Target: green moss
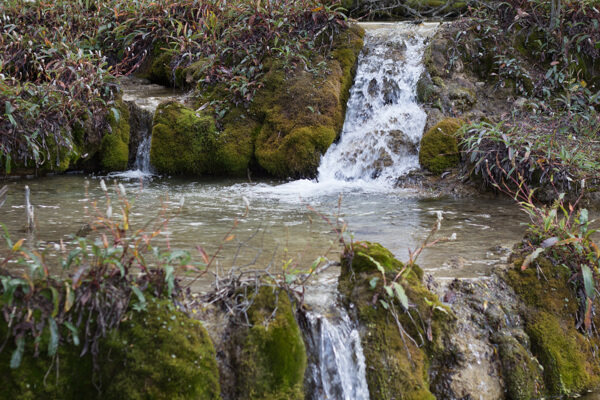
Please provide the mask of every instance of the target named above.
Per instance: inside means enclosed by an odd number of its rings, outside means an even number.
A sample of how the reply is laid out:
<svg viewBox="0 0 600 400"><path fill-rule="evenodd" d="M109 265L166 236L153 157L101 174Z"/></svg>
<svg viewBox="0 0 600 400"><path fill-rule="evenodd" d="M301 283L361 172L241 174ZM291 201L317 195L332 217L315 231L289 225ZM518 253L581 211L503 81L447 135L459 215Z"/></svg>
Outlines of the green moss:
<svg viewBox="0 0 600 400"><path fill-rule="evenodd" d="M198 175L214 173L218 171L216 163L217 139L218 133L215 126L214 118L207 112L196 112L177 102L168 102L160 105L155 114L153 124L150 159L153 166L159 173Z"/></svg>
<svg viewBox="0 0 600 400"><path fill-rule="evenodd" d="M426 168L434 173L439 174L459 163L460 159L458 148L458 142L455 133L464 123L460 120L451 118L447 118L436 125L423 135L420 146L419 155L419 162Z"/></svg>
<svg viewBox="0 0 600 400"><path fill-rule="evenodd" d="M532 349L544 367L544 376L547 390L553 394L577 394L587 388L590 379L586 371L585 361L572 334L563 328L559 320L554 316L545 312L541 312L535 316L527 327L527 332L532 342Z"/></svg>
<svg viewBox="0 0 600 400"><path fill-rule="evenodd" d="M2 388L2 397L7 399L22 400L50 399L54 400L87 398L92 399L97 396L97 392L92 383L92 365L90 356L78 357L82 348L71 345L66 345L59 348L58 357L55 361L46 355L45 351L47 344L47 335L43 335L39 357L33 357L34 350L32 345L26 346L21 365L16 369L9 368L11 355L15 348L14 344L11 339L0 354L0 384ZM0 330L4 339L6 333L6 325L2 320Z"/></svg>
<svg viewBox="0 0 600 400"><path fill-rule="evenodd" d="M355 70L356 61L362 45L362 29L354 27L347 30L336 39L331 59L326 59L328 74L317 75L299 68L290 73L286 73L282 65L274 63L263 80L263 87L258 93L251 107L252 112L263 125L256 137L255 155L259 165L272 175L280 177L294 177L311 176L315 174L321 157L339 134L343 125L346 105Z"/></svg>
<svg viewBox="0 0 600 400"><path fill-rule="evenodd" d="M197 112L177 102L170 102L159 105L154 118L150 158L153 166L161 173L190 175L225 175L244 176L253 155L253 138L259 126L255 121L245 115L241 109L237 108L230 111L222 120L223 130L219 132L216 127L212 109Z"/></svg>
<svg viewBox="0 0 600 400"><path fill-rule="evenodd" d="M175 310L173 305L167 301L149 300L148 305L148 312L131 312L130 319L122 323L118 331L112 333L103 345L102 356L102 378L104 385L103 399L167 399L171 400L182 399L214 400L220 398L219 379L214 347L206 331L199 321L194 320Z"/></svg>
<svg viewBox="0 0 600 400"><path fill-rule="evenodd" d="M428 75L429 74L424 73L420 78L417 84L417 98L420 103L429 103L434 102L437 98L437 91L432 80ZM439 79L439 77L435 77Z"/></svg>
<svg viewBox="0 0 600 400"><path fill-rule="evenodd" d="M540 257L536 260L537 268L529 268L522 272L520 267L524 259L520 257L515 260L515 267L507 272L507 280L526 306L524 315L526 323L526 331L531 340L533 353L544 368L543 374L547 392L551 395L577 394L600 386L600 361L595 351L600 345L600 339L595 336L585 336L576 329L577 312L579 302L575 295L575 291L570 282L571 274L564 266L556 266L546 257ZM597 315L593 323L600 322Z"/></svg>
<svg viewBox="0 0 600 400"><path fill-rule="evenodd" d="M100 148L100 159L101 167L106 171L121 171L127 168L129 149L130 129L129 120L130 114L127 105L121 100L117 100L113 108L109 109L108 119L110 130L104 134Z"/></svg>
<svg viewBox="0 0 600 400"><path fill-rule="evenodd" d="M360 254L366 254L379 262L387 272L387 277L389 281L403 268L403 264L394 258L391 253L380 245L366 242L358 242L346 248L342 260L342 272L339 279L339 289L347 305L353 303L361 329L361 341L367 365L367 380L371 399L435 399L429 388L428 370L432 357L441 356L444 352L444 337L452 328L451 324L454 318L450 311L443 307L436 296L425 288L421 282L422 272L416 265L406 272L401 283L412 306L408 312L403 312L400 305L396 304L399 322L406 333L401 334L391 313L378 302L375 293L383 293L381 274L372 261ZM424 338L428 336L421 325L413 324L413 320L431 321L431 339L422 347L416 345L407 337ZM375 288L370 287L374 277L379 279Z"/></svg>
<svg viewBox="0 0 600 400"><path fill-rule="evenodd" d="M514 400L528 400L537 399L542 396L541 390L543 387L542 369L535 359L531 357L526 348L514 337L509 334L505 335L497 335L493 338L498 347L498 354L501 361L506 393L508 398Z"/></svg>
<svg viewBox="0 0 600 400"><path fill-rule="evenodd" d="M397 260L391 252L380 244L364 241L355 243L352 247L346 247L345 256L342 262L342 266L345 273L358 272L378 272L377 266L372 262L370 258L375 260L387 271L392 271L399 270L404 266L401 262Z"/></svg>
<svg viewBox="0 0 600 400"><path fill-rule="evenodd" d="M237 341L241 348L239 355L236 361L236 371L237 377L236 398L241 399L297 400L304 399L303 383L306 366L306 352L301 332L296 321L292 310L290 301L286 293L263 286L253 299L253 304L248 311L249 322L253 325L245 330L239 329Z"/></svg>
<svg viewBox="0 0 600 400"><path fill-rule="evenodd" d="M136 74L141 78L147 79L153 83L165 86L169 86L173 85L173 71L171 65L173 57L173 53L164 42L159 42L154 44L151 52L147 60Z"/></svg>
<svg viewBox="0 0 600 400"><path fill-rule="evenodd" d="M98 399L188 399L211 400L220 398L219 380L214 348L205 329L196 321L175 310L170 302L149 300L148 312L130 312L117 331L112 331L100 342L99 369L94 372L90 353L80 358L82 347L66 344L59 347L58 358L52 359L44 353L48 339L43 334L40 349L40 357L33 357L33 346L27 346L21 366L16 369L10 369L9 364L14 345L11 341L0 354L0 383L2 387L2 398L20 400L49 399L55 400ZM5 337L6 326L3 321L0 325L0 333Z"/></svg>
<svg viewBox="0 0 600 400"><path fill-rule="evenodd" d="M202 81L205 76L205 70L209 65L208 60L203 58L184 68L177 68L175 71L175 83L177 87L194 87L198 85Z"/></svg>
<svg viewBox="0 0 600 400"><path fill-rule="evenodd" d="M472 90L462 87L451 89L448 95L449 98L452 102L455 108L463 112L470 110L476 102L477 100L476 94Z"/></svg>

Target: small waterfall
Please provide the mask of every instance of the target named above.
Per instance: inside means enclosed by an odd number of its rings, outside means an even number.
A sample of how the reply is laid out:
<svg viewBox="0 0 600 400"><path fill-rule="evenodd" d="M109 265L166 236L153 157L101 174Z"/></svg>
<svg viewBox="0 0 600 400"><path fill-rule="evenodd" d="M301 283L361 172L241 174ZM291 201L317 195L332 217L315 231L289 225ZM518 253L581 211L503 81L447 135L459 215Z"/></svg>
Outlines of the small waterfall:
<svg viewBox="0 0 600 400"><path fill-rule="evenodd" d="M416 96L417 83L424 69L422 59L427 39L435 32L436 24L421 24L399 23L383 24L363 24L366 30L364 49L359 58L355 82L350 94L345 121L340 141L332 146L323 157L318 172L319 183L338 181L375 181L391 185L399 176L419 167L418 148L425 125L427 116L417 103Z"/></svg>
<svg viewBox="0 0 600 400"><path fill-rule="evenodd" d="M329 400L333 399L346 400L369 400L369 393L366 378L365 359L362 350L359 333L354 324L340 305L331 311L335 314L327 317L311 312L305 313L305 335L307 343L307 351L309 355L309 365L307 371L307 383L310 400Z"/></svg>
<svg viewBox="0 0 600 400"><path fill-rule="evenodd" d="M153 114L154 110L148 110L131 101L128 104L130 111L130 120L131 130L130 151L129 162L133 169L144 174L152 174L152 169L150 163L150 154Z"/></svg>
<svg viewBox="0 0 600 400"><path fill-rule="evenodd" d="M136 179L154 175L150 162L150 153L153 118L155 111L162 102L173 100L184 101L187 95L179 91L150 83L146 80L133 77L121 77L122 98L129 108L130 116L129 121L130 125L129 160L128 165L132 170L121 172L111 173L110 176L131 179Z"/></svg>

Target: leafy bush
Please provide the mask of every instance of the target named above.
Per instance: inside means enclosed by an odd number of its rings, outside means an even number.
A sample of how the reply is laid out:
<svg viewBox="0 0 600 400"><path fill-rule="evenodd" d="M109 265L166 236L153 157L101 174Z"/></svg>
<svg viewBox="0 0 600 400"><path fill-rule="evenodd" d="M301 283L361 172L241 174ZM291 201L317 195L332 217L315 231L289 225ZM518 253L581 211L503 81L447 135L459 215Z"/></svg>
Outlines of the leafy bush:
<svg viewBox="0 0 600 400"><path fill-rule="evenodd" d="M58 165L73 152L79 153L73 131L75 127L86 127L86 141L101 136L106 127L105 117L118 94L118 87L113 77L136 72L150 60L159 57L171 83L184 81L173 79L187 67L200 64L195 74L195 80L209 85L221 85L225 90L225 101L247 105L261 86L260 79L271 61L280 60L290 67L301 65L316 72L322 65L311 65L312 55L317 52L327 52L336 32L345 27L344 16L334 5L316 0L272 1L262 3L248 0L179 1L175 0L105 0L98 2L87 0L60 0L53 2L9 0L0 3L0 159L7 174L14 165L27 166L32 160L35 167L54 162Z"/></svg>

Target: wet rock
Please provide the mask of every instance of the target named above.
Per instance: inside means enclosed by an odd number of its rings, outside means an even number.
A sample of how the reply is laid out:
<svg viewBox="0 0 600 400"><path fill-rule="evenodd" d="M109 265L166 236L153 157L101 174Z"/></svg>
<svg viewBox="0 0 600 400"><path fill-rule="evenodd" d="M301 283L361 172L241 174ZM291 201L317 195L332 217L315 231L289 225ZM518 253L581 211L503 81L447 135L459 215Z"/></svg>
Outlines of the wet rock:
<svg viewBox="0 0 600 400"><path fill-rule="evenodd" d="M382 90L383 94L384 104L393 104L397 103L400 92L401 92L397 82L394 80L384 77L382 85Z"/></svg>
<svg viewBox="0 0 600 400"><path fill-rule="evenodd" d="M389 282L405 267L388 250L377 244L366 242L357 242L346 248L342 260L342 272L339 279L339 289L344 303L349 313L358 323L367 369L367 380L371 399L390 399L402 397L408 399L435 399L429 387L428 364L431 360L439 360L451 358L444 343L447 331L452 329L454 317L422 283L422 271L416 265L410 268L399 282L405 292L410 305L409 310L403 310L399 301L385 297L381 271L385 271ZM398 311L396 323L390 308L393 307ZM394 305L379 301L384 299ZM411 321L422 321L421 325Z"/></svg>
<svg viewBox="0 0 600 400"><path fill-rule="evenodd" d="M436 374L433 389L438 398L453 399L461 399L465 398L497 400L503 398L506 390L505 373L501 358L498 354L496 345L490 333L500 330L522 333L522 322L518 316L514 292L497 275L476 281L454 280L446 287L441 289L444 300L451 303L451 308L457 318L457 327L446 344L454 350L456 364L450 367L442 366Z"/></svg>

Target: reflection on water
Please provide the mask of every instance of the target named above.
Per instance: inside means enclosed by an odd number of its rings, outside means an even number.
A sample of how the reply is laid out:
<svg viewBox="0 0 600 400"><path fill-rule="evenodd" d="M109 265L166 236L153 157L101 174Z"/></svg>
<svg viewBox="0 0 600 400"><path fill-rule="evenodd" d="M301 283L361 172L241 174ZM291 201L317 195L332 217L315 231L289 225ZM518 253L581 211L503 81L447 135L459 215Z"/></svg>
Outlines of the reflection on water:
<svg viewBox="0 0 600 400"><path fill-rule="evenodd" d="M235 239L227 243L218 260L222 268L254 262L260 267L272 263L279 267L284 260L293 259L304 267L333 246L328 256L333 259L339 257L340 247L334 241L333 228L321 216L329 216L334 224L339 198L337 191L323 192L307 190L305 186L281 185L277 182L249 183L231 180L156 179L144 181L121 180L134 203L132 221L139 226L156 216L163 204L173 209L177 209L181 197L185 197L185 204L181 213L173 218L161 237L164 242L168 236L172 247L192 249L202 245L208 253L214 252L234 223L246 210L244 198L251 204L248 217L242 218L234 231ZM439 236L457 235L457 240L426 249L418 261L425 270L441 278L478 276L487 274L504 254L496 249L497 245L510 246L522 236L524 216L510 201L487 199L426 199L417 193L398 189L380 192L365 192L351 186L342 195L340 217L347 223L354 240L365 240L381 242L403 260L408 259L408 250L417 248L435 223L437 211L442 211L444 218ZM84 181L90 181L89 197L102 207L103 197L98 178L74 175L9 183L8 199L1 211L0 222L4 223L13 237L25 236L21 229L24 216L23 196L25 184L30 186L38 225L37 238L43 247L62 239L68 242L69 236L79 231L87 220L85 209L90 200L85 198ZM112 178L107 183L117 182Z"/></svg>

